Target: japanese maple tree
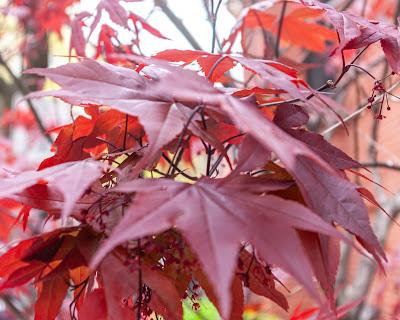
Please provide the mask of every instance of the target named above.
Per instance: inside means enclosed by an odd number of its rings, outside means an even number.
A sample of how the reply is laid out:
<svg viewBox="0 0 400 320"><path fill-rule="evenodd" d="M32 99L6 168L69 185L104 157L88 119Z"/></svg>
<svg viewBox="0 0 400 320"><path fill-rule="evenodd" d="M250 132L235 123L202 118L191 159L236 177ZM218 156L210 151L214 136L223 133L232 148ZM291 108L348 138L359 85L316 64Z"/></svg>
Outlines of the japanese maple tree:
<svg viewBox="0 0 400 320"><path fill-rule="evenodd" d="M24 71L25 85L8 69L30 107L30 123L37 121L43 135L52 141L51 156L45 157L33 171L7 170L0 181L0 195L8 209L19 208L17 223L29 229L29 222L39 210L47 213L46 219L53 222L53 230L35 234L9 246L0 259L1 293L33 283L37 294L34 311L24 310L37 319L182 319L184 299L195 309L200 308L199 299L204 294L213 303L222 319L242 319L245 290L260 295L286 311L290 308L281 270L293 277L320 305L303 312L296 308L291 319L302 319L318 313L321 319L337 319L357 303L349 301L347 306L336 307L337 289L335 285L342 243L353 246L362 254L370 255L383 270L386 255L370 224L366 201L380 207L372 193L354 181L353 177L364 178L369 174L363 165L326 140L326 134L347 123L361 112L374 113L375 121L383 121L396 85L388 86L387 80L396 81L400 70L400 33L397 25L341 11L327 3L314 0L262 1L244 9L232 31L220 41L216 26L222 1L205 1L212 28L211 51L204 50L163 0L155 0L153 5L163 11L177 26L193 47L182 50L173 48L147 56L142 51L144 41L167 41L162 25L155 25L132 8L150 3L139 0L100 0L94 11L80 11L78 1L12 0L3 9L5 15L16 14L20 27L41 43L52 32L63 38L62 28L70 27L69 53L65 64L49 68L28 62ZM357 111L349 115L343 105L326 93L340 91L348 73L354 69L371 77L371 95ZM313 89L303 72L315 66L290 58L290 49L300 55L308 54L329 55L336 69L331 79ZM61 99L73 111L71 123L46 128L32 105L45 97ZM358 63L369 49L387 60L387 74L379 79ZM264 57L253 57L249 43L257 30L266 44ZM308 125L317 116L329 124L323 132L312 131ZM50 90L41 90L44 77L53 83ZM29 45L22 43L25 57L29 61ZM6 59L0 56L1 65L7 66Z"/></svg>

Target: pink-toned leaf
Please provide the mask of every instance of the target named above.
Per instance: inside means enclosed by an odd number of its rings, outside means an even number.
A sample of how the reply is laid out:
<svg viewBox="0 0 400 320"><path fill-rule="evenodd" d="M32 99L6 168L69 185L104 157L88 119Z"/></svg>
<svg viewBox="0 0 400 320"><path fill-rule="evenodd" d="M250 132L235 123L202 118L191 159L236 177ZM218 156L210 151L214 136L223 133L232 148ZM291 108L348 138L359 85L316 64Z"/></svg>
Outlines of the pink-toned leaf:
<svg viewBox="0 0 400 320"><path fill-rule="evenodd" d="M301 0L302 3L310 7L319 8L325 10L329 19L336 29L339 35L340 41L339 50L354 49L365 47L373 43L380 41L385 55L389 64L394 72L400 72L399 54L400 40L400 34L399 27L385 22L371 22L364 18L348 12L340 12L328 4L323 3L317 0Z"/></svg>
<svg viewBox="0 0 400 320"><path fill-rule="evenodd" d="M85 57L86 55L85 51L86 47L86 40L82 29L84 25L84 24L83 20L91 16L88 12L82 12L77 15L74 18L71 22L71 29L70 52L70 56L71 54L72 49L75 49L75 51L78 56Z"/></svg>
<svg viewBox="0 0 400 320"><path fill-rule="evenodd" d="M62 164L39 171L24 172L12 177L0 180L0 196L5 197L13 195L23 191L25 189L36 184L42 180L45 180L52 186L62 193L64 200L62 211L62 217L67 218L75 204L84 193L89 186L102 175L102 167L101 163L89 160L85 160L86 161L73 162Z"/></svg>
<svg viewBox="0 0 400 320"><path fill-rule="evenodd" d="M226 183L222 180L216 181L204 178L192 186L167 180L137 180L118 187L118 191L131 192L137 191L133 205L127 211L124 217L100 250L91 264L97 265L108 251L124 241L160 232L175 226L181 230L198 256L219 298L220 309L223 316L229 314L231 305L230 288L236 263L236 257L241 241L248 241L256 246L266 261L278 265L291 273L317 297L318 295L311 280L311 269L294 228L298 228L338 236L337 232L307 209L296 203L271 196L260 197L244 191L239 192L241 186L235 186L232 182ZM281 244L279 250L272 244L277 242ZM290 262L285 258L290 251ZM184 205L191 202L191 206Z"/></svg>
<svg viewBox="0 0 400 320"><path fill-rule="evenodd" d="M276 279L269 268L264 264L259 261L255 254L254 255L249 252L245 249L240 251L238 272L244 279L244 284L247 285L250 290L256 294L267 298L274 302L282 308L287 311L289 308L288 302L284 294L283 294L275 288L275 281Z"/></svg>
<svg viewBox="0 0 400 320"><path fill-rule="evenodd" d="M137 278L134 273L131 272L128 266L124 265L120 258L111 254L110 254L100 266L100 270L104 284L104 292L107 311L107 320L129 319L134 314L127 306L123 304L123 300L131 296L137 292Z"/></svg>
<svg viewBox="0 0 400 320"><path fill-rule="evenodd" d="M183 312L182 309L182 303L181 298L173 282L160 271L158 270L152 270L151 266L144 265L142 269L143 273L143 279L146 284L152 289L152 299L150 303L151 307L158 313L167 319L176 320L182 319ZM152 301L154 297L155 301Z"/></svg>
<svg viewBox="0 0 400 320"><path fill-rule="evenodd" d="M226 102L222 106L236 124L244 131L249 133L268 150L273 151L283 163L288 171L295 177L305 199L311 208L328 222L335 221L355 235L362 245L380 262L381 258L386 259L380 244L371 228L366 207L357 190L357 186L341 177L303 143L293 138L263 117L257 109L250 105L228 97Z"/></svg>

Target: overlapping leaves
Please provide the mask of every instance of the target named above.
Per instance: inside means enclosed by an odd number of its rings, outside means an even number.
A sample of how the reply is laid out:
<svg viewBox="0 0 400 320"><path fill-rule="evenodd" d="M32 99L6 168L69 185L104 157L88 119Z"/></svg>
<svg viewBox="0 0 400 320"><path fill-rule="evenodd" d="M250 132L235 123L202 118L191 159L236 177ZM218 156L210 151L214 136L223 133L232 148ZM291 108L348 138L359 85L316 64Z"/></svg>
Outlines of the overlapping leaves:
<svg viewBox="0 0 400 320"><path fill-rule="evenodd" d="M344 238L334 227L335 223L348 231L380 262L386 257L370 226L366 208L361 196L368 194L346 179L342 171L361 166L318 134L305 130L308 115L300 105L283 104L274 112L264 113L248 97L252 94L280 95L310 104L309 93L317 94L297 75L295 70L278 62L250 59L242 56L195 51L167 50L150 59L131 55L108 57L111 62L126 63L126 67L87 59L55 68L35 69L28 71L49 78L60 86L60 90L32 93L29 98L53 96L85 109L85 116L77 117L73 123L56 129L58 136L53 146L54 155L42 162L38 171L17 174L0 181L0 196L13 198L30 207L58 213L64 218L72 215L82 226L61 229L23 241L0 257L0 275L3 289L22 285L34 279L39 293L36 308L37 317L54 319L72 283L82 291L74 290L74 304L81 319L89 319L94 315L110 319L127 319L142 298L144 288L151 298L147 307L169 319L180 319L182 315L181 301L192 280L198 281L224 318L240 319L242 310L243 286L274 301L284 309L288 307L285 297L276 289L271 267L280 267L292 275L321 301L313 277L317 279L334 310L334 285L339 256L339 240ZM333 31L316 21L325 10L340 36L339 50L360 48L380 40L391 68L398 73L399 36L396 27L368 21L334 9L317 1L304 1L308 7L292 2L283 23L282 41L298 44L298 36L293 36L293 28L312 31L311 40L300 43L307 49L320 52L325 50L327 41L334 41ZM191 177L192 183L177 182L174 177L185 172L177 167L183 151L190 149L193 139L202 144L208 156L207 177ZM243 89L232 96L213 86L214 82L225 82L228 72L238 64L268 84L267 88ZM100 22L102 12L106 10L113 22L129 30L128 20L158 37L164 36L139 17L128 12L116 1L101 0L91 30ZM246 28L260 27L276 34L276 10L251 7L231 36L230 41ZM89 14L83 13L72 24L77 32L72 44L78 54L85 55L82 27ZM113 53L112 30L105 25L99 37L98 56L105 50ZM232 167L223 178L213 178L223 157ZM157 166L161 157L170 161L170 169L163 173ZM198 63L204 77L182 67ZM237 160L228 151L232 143L239 147ZM154 172L165 175L163 179L150 178ZM96 273L90 273L88 263L95 253L91 266ZM184 64L177 67L157 59ZM166 154L176 152L171 161ZM51 308L49 301L53 296L55 301ZM107 239L99 244L101 236ZM222 133L216 131L229 128Z"/></svg>
<svg viewBox="0 0 400 320"><path fill-rule="evenodd" d="M150 60L154 66L144 70L146 77L129 69L85 60L79 63L71 64L56 68L31 71L48 77L60 85L61 89L57 91L31 94L33 98L51 94L73 104L91 103L105 105L138 118L148 136L149 149L144 162L140 162L133 170L138 172L156 159L155 155L181 132L188 121L188 116L197 104L204 104L205 116L211 118L213 114L230 118L236 126L253 137L254 144L277 155L287 170L295 179L307 204L329 223L336 222L357 236L363 246L379 260L384 255L377 240L370 227L366 210L356 186L344 179L335 170L356 166L344 153L326 155L334 149L322 140L315 145L316 136L300 130L295 131L289 127L302 125L304 120L292 124L290 110L282 122L278 120L281 115L277 113L277 122L282 128L270 121L254 106L219 92L203 79L191 71ZM296 204L283 202L278 198L260 197L246 194L246 204L235 203L241 199L232 198L233 193L220 187L224 183L203 178L193 186L161 180L132 182L130 191L151 190L143 195L139 193L134 200L140 203L134 212L154 220L135 229L140 220L138 215L126 215L117 228L116 234L120 237L107 250L103 248L103 254L116 245L130 239L162 231L176 225L182 229L202 262L215 287L217 279L221 280L222 272L214 273L221 267L218 263L222 251L226 253L224 261L230 261L230 266L223 285L219 284L218 293L222 313L226 315L229 311L229 287L235 262L235 254L241 241L252 241L261 251L269 240L259 238L261 231L254 238L254 231L263 219L254 217L258 223L244 226L238 224L223 208L228 205L242 206L242 215L257 208L260 213L264 210L276 211L278 207L289 207ZM180 218L175 216L178 210L194 212L194 208L185 206L188 202L199 207L198 211L203 213L205 202L212 208L208 210L215 224L227 232L225 239L220 239L205 249L205 240L200 235L208 232L197 233L192 228L188 231L191 214L186 214ZM265 252L264 258L289 270L313 292L310 283L312 268L304 255L297 257L300 266L304 269L300 272L278 255L272 257ZM276 220L277 228L285 228L282 233L291 234L292 240L288 245L287 252L300 245L296 233L290 232L290 228L301 228L315 232L324 230L331 235L330 230L309 223L299 224L294 217L284 226L280 225ZM280 89L285 89L294 96L305 96L288 77L276 68L276 77L281 80L275 84ZM260 75L267 76L261 64L255 63L255 69ZM237 237L239 231L250 230L242 239ZM218 194L217 198L226 198L225 203L219 203L215 198L214 193ZM199 223L199 229L209 217L207 213ZM214 252L213 260L208 259L205 251ZM216 242L224 250L211 249ZM245 182L249 190L257 184ZM240 188L244 181L239 179L236 187ZM326 256L328 252L321 252L321 259ZM279 202L271 208L268 203ZM316 216L309 221L319 221ZM216 227L212 234L218 234ZM186 114L186 119L178 115ZM202 219L200 214L194 217ZM147 201L141 202L143 196ZM295 249L298 254L303 251ZM154 216L149 213L158 212ZM280 235L274 233L275 238Z"/></svg>

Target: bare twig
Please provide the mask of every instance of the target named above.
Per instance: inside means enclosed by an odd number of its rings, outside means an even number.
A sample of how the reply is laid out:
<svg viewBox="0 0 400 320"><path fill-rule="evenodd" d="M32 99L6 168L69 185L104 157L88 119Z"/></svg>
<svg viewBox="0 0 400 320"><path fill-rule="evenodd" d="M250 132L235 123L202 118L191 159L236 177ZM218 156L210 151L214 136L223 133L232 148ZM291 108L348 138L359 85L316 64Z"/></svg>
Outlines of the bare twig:
<svg viewBox="0 0 400 320"><path fill-rule="evenodd" d="M126 148L127 140L128 131L129 115L127 114L126 113L125 122L124 136L123 143L123 150L127 149Z"/></svg>
<svg viewBox="0 0 400 320"><path fill-rule="evenodd" d="M210 69L209 73L208 74L207 79L210 80L214 72L220 63L222 63L222 61L227 57L223 55L220 56L218 60L214 63Z"/></svg>
<svg viewBox="0 0 400 320"><path fill-rule="evenodd" d="M300 101L302 100L298 98L295 98L291 99L283 101L279 101L261 104L258 105L258 107L267 107L276 106L289 103L295 103ZM317 92L321 92L327 89L328 88L330 88L330 86L327 82L320 87L315 90ZM304 99L309 100L315 96L315 93L311 93Z"/></svg>
<svg viewBox="0 0 400 320"><path fill-rule="evenodd" d="M214 11L214 0L211 0L211 8L212 26L212 45L211 52L214 53L215 49L215 45L217 36L216 29L216 24L218 13L219 10L222 3L222 0L219 0L219 1Z"/></svg>
<svg viewBox="0 0 400 320"><path fill-rule="evenodd" d="M400 171L400 165L394 165L389 163L381 162L369 162L365 163L361 163L361 164L363 167L380 168L384 168L393 170Z"/></svg>
<svg viewBox="0 0 400 320"><path fill-rule="evenodd" d="M349 283L341 296L342 301L351 301L346 299L360 298L367 295L371 287L375 275L376 265L363 259L358 264L356 275L353 280ZM384 245L388 236L389 229L394 219L394 216L398 214L400 207L398 208L387 208L391 210L386 210L390 217L380 214L379 210L376 212L373 227L375 232L382 245ZM371 129L371 140L368 151L369 159L373 164L378 164L378 151L376 142L379 140L379 127L382 122L374 120ZM365 312L369 307L366 301L363 301L354 309L350 311L349 316L359 320L362 313L369 318L370 312ZM376 188L376 193L378 202L383 203L388 202L387 198L381 188ZM378 165L374 165L371 170L373 179L376 183L380 183L381 178L378 171ZM386 64L383 72L383 76L388 72L388 64ZM382 98L385 99L385 93Z"/></svg>
<svg viewBox="0 0 400 320"><path fill-rule="evenodd" d="M344 11L348 9L352 5L354 0L348 0L343 6L341 9L341 11Z"/></svg>
<svg viewBox="0 0 400 320"><path fill-rule="evenodd" d="M170 9L165 0L156 0L155 2L156 6L160 7L161 9L164 13L187 40L195 50L199 50L203 51L203 50L197 41L185 26L181 20L181 19L176 16L174 12Z"/></svg>
<svg viewBox="0 0 400 320"><path fill-rule="evenodd" d="M366 109L367 109L370 104L369 102L365 102L361 104L360 104L356 111L344 118L343 121L339 121L322 132L321 135L326 135L331 132L335 130L343 124L343 122L345 123L357 117ZM399 81L394 84L388 89L387 88L387 92L391 92L392 91L399 86L400 82L400 81ZM377 101L382 98L383 98L384 94L380 94L382 95L377 96L375 100Z"/></svg>
<svg viewBox="0 0 400 320"><path fill-rule="evenodd" d="M172 161L170 163L170 168L168 169L168 173L172 175L173 175L182 154L178 149L182 148L183 139L188 130L189 127L193 119L197 112L199 112L203 107L201 104L194 109L193 110L191 114L187 120L178 139L177 145L174 154Z"/></svg>
<svg viewBox="0 0 400 320"><path fill-rule="evenodd" d="M279 58L280 52L280 45L281 35L283 27L284 18L287 6L287 1L284 1L282 7L280 14L278 28L276 43L275 48L275 57L278 58Z"/></svg>
<svg viewBox="0 0 400 320"><path fill-rule="evenodd" d="M165 154L162 154L162 156L176 171L180 174L188 179L192 180L193 181L197 181L198 179L187 174L176 166Z"/></svg>
<svg viewBox="0 0 400 320"><path fill-rule="evenodd" d="M356 299L363 297L370 287L374 278L373 276L376 270L376 264L366 257L362 257L358 268L355 274L356 276L354 280L351 284L347 286L339 298L339 303L342 302L354 301ZM376 218L374 222L373 228L376 235L381 244L384 246L388 238L390 228L392 224L392 220L398 216L400 212L400 194L397 194L381 205L392 217L379 213L380 209L376 213ZM361 313L350 319L367 320L372 320L373 318L366 317Z"/></svg>
<svg viewBox="0 0 400 320"><path fill-rule="evenodd" d="M262 33L264 42L263 58L267 58L268 54L267 50L269 41L269 37L267 32L265 28L263 26L262 21L259 15L257 10L253 10L255 11L252 11L255 16L259 27ZM248 45L249 46L251 45L252 41L250 41ZM254 75L255 74L251 75L254 76ZM247 48L246 51L248 50ZM255 56L254 58L256 58Z"/></svg>
<svg viewBox="0 0 400 320"><path fill-rule="evenodd" d="M141 250L142 252L141 244L141 240L139 239L137 240L138 254L138 299L137 318L137 320L141 320L141 314L142 308L141 310L142 304L143 286L142 269Z"/></svg>
<svg viewBox="0 0 400 320"><path fill-rule="evenodd" d="M400 15L400 1L397 1L397 4L394 16L393 17L393 23L397 25L399 24L399 20L398 19Z"/></svg>
<svg viewBox="0 0 400 320"><path fill-rule="evenodd" d="M352 68L350 67L355 67L359 69L361 69L371 76L371 77L375 79L370 73L363 68L358 66L354 64L357 59L362 55L369 46L366 46L365 48L361 50L351 62L347 65L345 65L344 56L343 59L343 65L342 70L338 77L335 81L328 81L306 97L305 100L309 100L315 96L317 92L322 92L329 88L335 88L342 79L347 72ZM293 98L295 99L284 100L286 101L281 101L266 103L258 105L260 107L265 107L276 106L288 103L293 103L301 101L301 99L297 98Z"/></svg>
<svg viewBox="0 0 400 320"><path fill-rule="evenodd" d="M3 301L9 310L10 311L15 315L16 319L21 320L28 320L28 319L15 305L12 299L9 295L4 294L0 296L0 300Z"/></svg>
<svg viewBox="0 0 400 320"><path fill-rule="evenodd" d="M209 172L209 175L212 176L212 175L218 168L218 167L225 156L225 155L229 150L232 146L232 144L228 144L225 149L225 154L221 154L211 168Z"/></svg>

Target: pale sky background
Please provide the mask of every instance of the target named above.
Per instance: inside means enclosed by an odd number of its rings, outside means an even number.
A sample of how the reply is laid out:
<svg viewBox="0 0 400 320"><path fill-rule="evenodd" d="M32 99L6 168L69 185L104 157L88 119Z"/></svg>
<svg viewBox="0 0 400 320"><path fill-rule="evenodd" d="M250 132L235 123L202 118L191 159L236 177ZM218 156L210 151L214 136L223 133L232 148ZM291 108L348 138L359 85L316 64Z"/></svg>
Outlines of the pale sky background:
<svg viewBox="0 0 400 320"><path fill-rule="evenodd" d="M207 51L211 50L212 29L210 24L207 20L206 12L203 5L202 0L169 0L168 4L172 11L183 20L184 25L189 29L202 48ZM160 32L171 40L161 40L145 32L142 33L142 43L144 54L153 54L160 51L171 48L182 49L193 49L187 41L165 15L158 7L151 15L148 21L153 27L157 28ZM228 1L224 0L219 11L217 22L217 31L221 39L228 37L229 33L237 20L228 12L225 4ZM136 14L144 18L146 18L154 6L153 0L146 0L141 2L131 3L127 6ZM92 12L96 6L99 0L81 0L81 10L85 10ZM215 4L218 0L214 0Z"/></svg>
<svg viewBox="0 0 400 320"><path fill-rule="evenodd" d="M157 7L151 14L147 22L171 40L162 40L143 30L140 35L142 52L146 55L151 55L167 49L193 49L189 43L164 13ZM202 0L169 0L168 4L171 10L178 16L200 45L206 51L211 51L212 31ZM33 101L38 113L45 122L47 127L59 126L71 122L70 115L70 107L58 99L40 99ZM50 156L49 145L38 142L33 145L29 140L33 138L25 130L16 128L12 134L13 145L17 154L23 154L34 162L40 161L45 155ZM49 66L54 67L68 63L68 53L70 36L69 28L65 26L63 44L58 41L58 37L54 35L50 44ZM218 14L217 25L217 33L221 41L228 37L236 21L235 17L227 10L226 5L227 0L223 0ZM154 7L153 0L146 0L127 4L132 12L146 19ZM71 15L84 11L94 12L99 0L83 0L71 9ZM122 41L128 43L132 37L129 31L119 27L119 35ZM19 58L10 63L17 74L21 72ZM107 13L103 11L102 22L115 26L110 20ZM98 32L94 32L90 39L90 43L96 43L98 38ZM235 75L239 80L242 76L242 71ZM79 108L74 108L74 114L80 113ZM32 152L25 153L28 147ZM14 100L17 101L22 97L18 96ZM89 49L87 53L92 56ZM214 0L215 4L219 1Z"/></svg>

